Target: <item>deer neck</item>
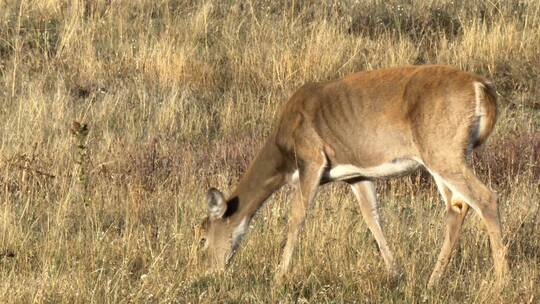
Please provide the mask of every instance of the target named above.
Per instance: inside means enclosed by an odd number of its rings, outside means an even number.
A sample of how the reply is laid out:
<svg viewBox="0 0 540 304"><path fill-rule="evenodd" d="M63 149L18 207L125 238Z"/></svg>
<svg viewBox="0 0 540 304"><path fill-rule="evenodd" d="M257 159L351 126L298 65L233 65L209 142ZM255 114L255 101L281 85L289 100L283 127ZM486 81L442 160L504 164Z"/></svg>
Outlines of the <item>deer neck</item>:
<svg viewBox="0 0 540 304"><path fill-rule="evenodd" d="M280 172L283 162L283 158L273 139L272 135L267 141L265 145L260 151L243 176L227 201L227 211L226 215L237 221L250 220L256 212L270 195L279 189L285 182L285 172Z"/></svg>

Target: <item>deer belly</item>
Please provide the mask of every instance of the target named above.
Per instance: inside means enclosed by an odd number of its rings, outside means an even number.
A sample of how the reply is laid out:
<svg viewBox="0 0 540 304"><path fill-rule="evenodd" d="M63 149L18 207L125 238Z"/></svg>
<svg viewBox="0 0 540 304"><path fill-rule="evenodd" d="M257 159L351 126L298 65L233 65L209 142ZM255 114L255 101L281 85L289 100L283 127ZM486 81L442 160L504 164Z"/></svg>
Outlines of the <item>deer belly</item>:
<svg viewBox="0 0 540 304"><path fill-rule="evenodd" d="M417 169L420 165L420 163L414 160L408 159L396 159L396 160L371 167L360 167L350 164L336 165L326 172L326 177L331 180L346 180L352 178L362 177L371 178L376 178L387 177L405 174Z"/></svg>

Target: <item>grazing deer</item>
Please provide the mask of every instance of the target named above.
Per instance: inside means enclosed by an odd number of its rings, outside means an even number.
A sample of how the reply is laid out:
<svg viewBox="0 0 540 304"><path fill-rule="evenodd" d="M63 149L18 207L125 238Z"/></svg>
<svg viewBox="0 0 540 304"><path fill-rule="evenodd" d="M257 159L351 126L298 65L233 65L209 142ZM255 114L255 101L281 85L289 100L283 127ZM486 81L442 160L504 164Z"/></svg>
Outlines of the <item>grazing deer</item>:
<svg viewBox="0 0 540 304"><path fill-rule="evenodd" d="M284 276L290 268L292 255L304 222L308 208L313 201L319 185L334 181L344 181L350 185L358 201L363 218L375 238L388 271L394 277L398 272L395 260L380 227L374 180L411 172L421 166L425 167L433 177L445 203L447 211L445 239L435 267L429 280L428 287L436 284L445 270L459 235L463 221L471 206L481 217L489 234L497 280L501 283L507 270L506 249L502 241L496 194L489 190L474 174L467 162L472 149L484 142L493 129L497 117L496 93L492 83L481 77L447 66L432 65L428 66L413 66L356 73L334 81L307 84L300 88L284 106L277 125L237 186L228 199L217 189L210 189L207 196L208 216L203 223L204 241L212 268L224 269L233 256L254 215L268 197L286 183L297 185L292 203L287 237L277 278Z"/></svg>

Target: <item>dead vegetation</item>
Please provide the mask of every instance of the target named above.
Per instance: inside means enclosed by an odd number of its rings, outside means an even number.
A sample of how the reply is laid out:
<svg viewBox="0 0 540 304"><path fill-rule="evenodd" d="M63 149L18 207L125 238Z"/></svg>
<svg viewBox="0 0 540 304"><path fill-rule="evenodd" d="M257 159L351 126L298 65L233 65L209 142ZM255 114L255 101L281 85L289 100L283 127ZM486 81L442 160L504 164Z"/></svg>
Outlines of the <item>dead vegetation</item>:
<svg viewBox="0 0 540 304"><path fill-rule="evenodd" d="M110 1L10 0L0 2L0 276L0 302L98 303L295 302L421 302L438 303L489 302L536 303L540 297L539 151L540 5L537 1L350 1L319 3L300 1ZM284 234L291 189L280 190L259 213L230 272L220 275L203 275L194 229L205 213L204 192L210 185L229 190L240 177L267 135L282 103L304 82L332 79L354 71L417 63L446 63L490 77L498 87L500 114L496 131L473 158L475 171L499 194L505 241L508 245L513 277L508 288L500 295L493 294L487 235L476 216L470 215L464 228L463 238L440 289L424 290L443 237L444 209L431 179L423 173L378 183L385 234L406 275L394 285L386 280L381 258L348 190L340 184L323 188L308 220L290 284L278 288L271 282ZM74 121L87 124L83 158L78 158L77 144L70 130ZM80 193L81 163L84 167L85 191Z"/></svg>

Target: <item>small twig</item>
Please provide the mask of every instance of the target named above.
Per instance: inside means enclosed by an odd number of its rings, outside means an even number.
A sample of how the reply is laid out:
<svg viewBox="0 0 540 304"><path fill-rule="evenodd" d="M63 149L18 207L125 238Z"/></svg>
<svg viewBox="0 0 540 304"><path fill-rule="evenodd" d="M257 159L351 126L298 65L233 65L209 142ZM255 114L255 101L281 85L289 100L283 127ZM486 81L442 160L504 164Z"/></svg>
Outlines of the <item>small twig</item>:
<svg viewBox="0 0 540 304"><path fill-rule="evenodd" d="M9 166L7 167L12 167L41 175L50 178L56 178L56 176L52 174L39 169L33 168L27 165L24 165L20 164L19 162L23 161L27 164L33 162L35 159L35 155L33 155L31 161L27 160L26 156L22 155L23 156L16 156L8 158L7 158L0 156L0 164L3 164Z"/></svg>
<svg viewBox="0 0 540 304"><path fill-rule="evenodd" d="M36 173L43 176L50 178L56 178L56 176L46 172L42 171L38 169L32 168L22 165L15 164L14 166L19 169L20 169L32 172L32 173Z"/></svg>

